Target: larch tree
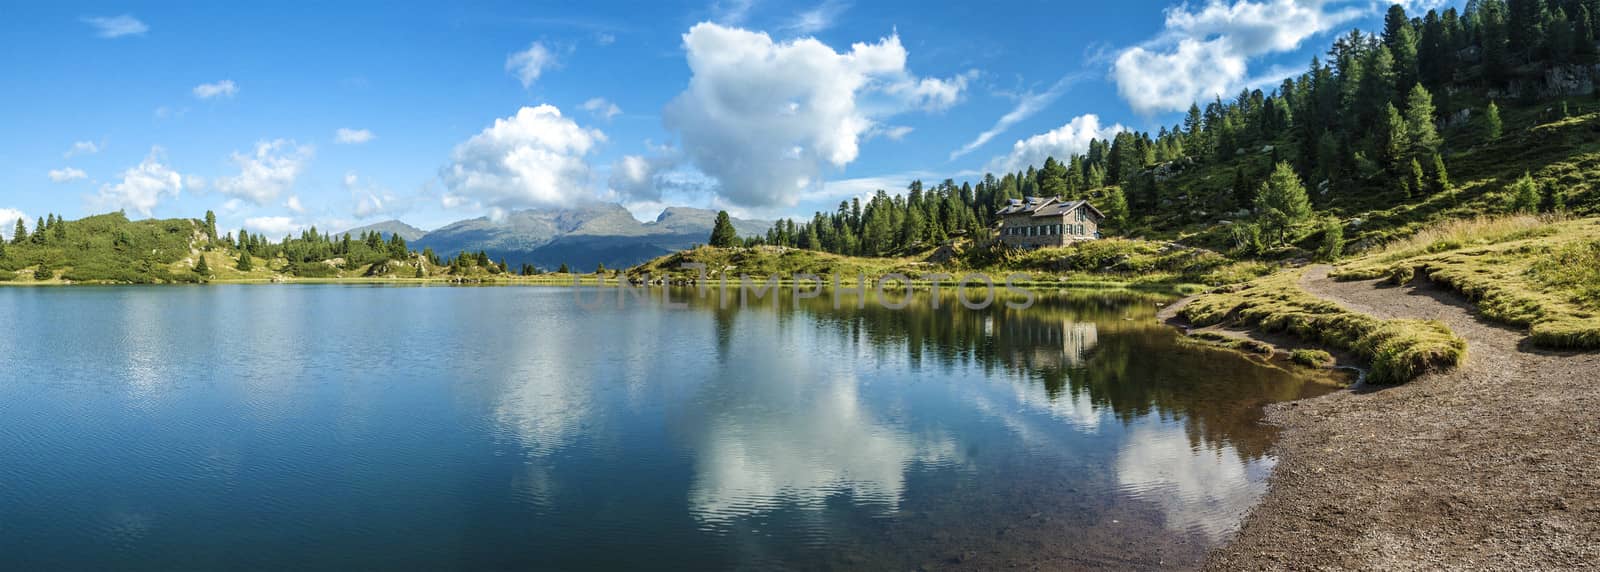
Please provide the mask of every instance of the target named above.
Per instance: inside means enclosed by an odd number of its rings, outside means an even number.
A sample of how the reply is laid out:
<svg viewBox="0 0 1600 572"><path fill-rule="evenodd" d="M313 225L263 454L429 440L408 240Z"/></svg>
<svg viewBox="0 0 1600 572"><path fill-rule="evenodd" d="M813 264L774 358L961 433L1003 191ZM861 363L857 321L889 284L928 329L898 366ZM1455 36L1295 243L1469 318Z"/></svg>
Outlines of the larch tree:
<svg viewBox="0 0 1600 572"><path fill-rule="evenodd" d="M1280 161L1265 182L1259 187L1255 201L1255 209L1265 228L1276 233L1277 242L1282 243L1287 239L1288 231L1311 216L1312 212L1309 200L1302 182L1289 163Z"/></svg>

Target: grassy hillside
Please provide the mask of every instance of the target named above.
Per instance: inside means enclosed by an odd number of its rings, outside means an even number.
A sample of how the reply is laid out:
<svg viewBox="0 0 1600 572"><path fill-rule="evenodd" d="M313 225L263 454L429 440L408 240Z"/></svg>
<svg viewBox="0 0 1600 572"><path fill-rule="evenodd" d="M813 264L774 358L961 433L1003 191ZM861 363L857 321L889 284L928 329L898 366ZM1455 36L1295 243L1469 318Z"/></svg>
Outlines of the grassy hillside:
<svg viewBox="0 0 1600 572"><path fill-rule="evenodd" d="M88 217L77 221L61 222L42 231L36 228L25 240L8 242L0 259L0 281L54 281L128 283L191 282L201 279L192 272L174 271L174 264L193 254L192 244L205 237L201 220L178 219L130 221L120 212Z"/></svg>

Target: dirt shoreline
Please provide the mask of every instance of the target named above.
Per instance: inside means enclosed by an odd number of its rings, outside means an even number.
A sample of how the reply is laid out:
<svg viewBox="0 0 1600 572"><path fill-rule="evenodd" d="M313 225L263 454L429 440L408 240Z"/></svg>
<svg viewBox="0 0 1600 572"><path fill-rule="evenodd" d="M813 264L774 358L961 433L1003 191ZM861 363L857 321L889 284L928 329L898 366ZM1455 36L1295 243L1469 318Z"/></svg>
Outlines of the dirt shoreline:
<svg viewBox="0 0 1600 572"><path fill-rule="evenodd" d="M1438 318L1469 342L1466 364L1454 371L1425 376L1401 387L1368 390L1362 388L1269 407L1267 421L1284 428L1275 452L1279 459L1267 493L1230 542L1209 554L1207 570L1308 569L1594 569L1600 561L1600 353L1554 353L1530 348L1523 332L1481 319L1460 296L1424 281L1405 287L1383 287L1375 281L1339 283L1327 279L1328 266L1310 268L1300 283L1307 291L1353 310L1384 318Z"/></svg>

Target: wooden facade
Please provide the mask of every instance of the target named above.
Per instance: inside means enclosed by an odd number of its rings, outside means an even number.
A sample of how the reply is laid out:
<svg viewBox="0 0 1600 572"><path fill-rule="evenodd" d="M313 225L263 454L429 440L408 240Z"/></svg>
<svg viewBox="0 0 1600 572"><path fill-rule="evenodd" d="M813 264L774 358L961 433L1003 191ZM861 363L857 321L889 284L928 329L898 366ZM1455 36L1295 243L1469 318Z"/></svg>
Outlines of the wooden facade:
<svg viewBox="0 0 1600 572"><path fill-rule="evenodd" d="M1064 201L1054 198L1030 197L1026 199L1012 199L1006 207L996 212L1000 220L999 237L1003 243L1013 247L1032 248L1065 246L1075 241L1100 239L1100 225L1104 218L1104 214L1086 201Z"/></svg>

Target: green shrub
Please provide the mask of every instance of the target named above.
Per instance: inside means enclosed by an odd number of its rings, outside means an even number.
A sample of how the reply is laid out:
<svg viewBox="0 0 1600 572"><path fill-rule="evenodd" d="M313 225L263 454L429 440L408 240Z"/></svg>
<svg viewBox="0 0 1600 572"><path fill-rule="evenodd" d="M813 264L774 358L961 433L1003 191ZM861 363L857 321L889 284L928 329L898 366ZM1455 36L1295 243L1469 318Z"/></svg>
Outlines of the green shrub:
<svg viewBox="0 0 1600 572"><path fill-rule="evenodd" d="M1326 351L1314 349L1295 349L1290 354L1290 358L1293 362L1310 367L1318 368L1327 366L1333 362L1333 356Z"/></svg>

